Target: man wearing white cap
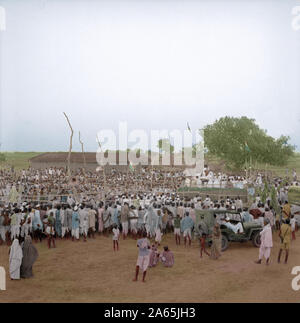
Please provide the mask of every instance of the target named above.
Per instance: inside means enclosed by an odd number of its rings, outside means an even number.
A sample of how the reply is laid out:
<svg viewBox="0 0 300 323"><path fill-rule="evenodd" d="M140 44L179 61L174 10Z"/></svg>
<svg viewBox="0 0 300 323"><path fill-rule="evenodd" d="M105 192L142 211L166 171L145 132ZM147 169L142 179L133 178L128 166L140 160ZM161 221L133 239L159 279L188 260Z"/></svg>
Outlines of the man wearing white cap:
<svg viewBox="0 0 300 323"><path fill-rule="evenodd" d="M269 264L269 260L271 252L271 248L273 247L272 234L272 230L269 219L265 217L264 222L264 227L262 231L260 232L261 242L260 248L259 251L259 260L255 262L258 264L261 264L263 256L264 257L265 257L267 266Z"/></svg>
<svg viewBox="0 0 300 323"><path fill-rule="evenodd" d="M68 227L67 214L67 209L65 205L61 210L60 213L62 228L62 238L64 238L68 231Z"/></svg>
<svg viewBox="0 0 300 323"><path fill-rule="evenodd" d="M125 202L121 209L121 216L122 232L123 238L124 240L127 236L128 232L128 226L129 212L130 212L128 203L126 202Z"/></svg>
<svg viewBox="0 0 300 323"><path fill-rule="evenodd" d="M95 235L96 227L96 212L92 207L91 205L88 210L89 224L89 234L94 238L95 238L94 233Z"/></svg>
<svg viewBox="0 0 300 323"><path fill-rule="evenodd" d="M143 238L138 240L137 245L137 246L139 249L139 253L137 262L136 266L136 270L135 277L133 280L133 281L137 281L138 279L139 269L141 269L143 273L143 276L142 281L145 282L145 280L147 269L149 264L150 244L149 240L147 239L147 235L145 231L143 234Z"/></svg>
<svg viewBox="0 0 300 323"><path fill-rule="evenodd" d="M78 212L79 213L80 221L80 233L84 236L84 240L85 242L87 241L87 237L89 224L89 215L87 209L83 206L85 205L81 205L81 206Z"/></svg>
<svg viewBox="0 0 300 323"><path fill-rule="evenodd" d="M79 238L79 224L80 220L78 212L78 208L76 205L72 214L72 233L71 231L72 236L72 240L73 242L75 237L78 242Z"/></svg>
<svg viewBox="0 0 300 323"><path fill-rule="evenodd" d="M24 235L22 236L26 237L26 235L30 234L32 231L32 222L34 215L34 214L31 208L28 208L28 213L26 217L25 222L23 225L24 231Z"/></svg>
<svg viewBox="0 0 300 323"><path fill-rule="evenodd" d="M40 215L40 205L37 205L34 211L34 215L32 220L32 224L33 228L35 241L38 239L39 239L41 243L42 239L42 234L43 226Z"/></svg>
<svg viewBox="0 0 300 323"><path fill-rule="evenodd" d="M188 239L189 245L190 247L191 243L191 233L193 226L194 228L194 223L192 219L190 217L188 211L185 216L181 221L180 225L181 229L181 232L183 232L184 241L185 247Z"/></svg>

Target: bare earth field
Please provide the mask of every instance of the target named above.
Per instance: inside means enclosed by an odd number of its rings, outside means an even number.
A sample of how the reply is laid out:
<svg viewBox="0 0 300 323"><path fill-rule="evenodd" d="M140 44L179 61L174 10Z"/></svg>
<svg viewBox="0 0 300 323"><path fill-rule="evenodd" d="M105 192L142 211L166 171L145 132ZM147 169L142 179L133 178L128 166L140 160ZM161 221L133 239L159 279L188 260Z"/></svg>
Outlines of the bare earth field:
<svg viewBox="0 0 300 323"><path fill-rule="evenodd" d="M0 167L9 167L13 166L17 170L23 169L29 167L29 159L36 156L42 154L42 152L4 152L4 154L6 159L5 163L0 161ZM291 176L292 169L295 169L299 177L300 171L300 153L298 152L292 157L288 161L287 166L272 166L268 165L267 170L273 172L274 176L279 176L286 177L286 169L289 169L289 176ZM225 166L225 162L218 158L210 155L205 157L205 162L212 167L215 166L222 171L226 172ZM257 165L258 169L264 170L266 166L264 165Z"/></svg>
<svg viewBox="0 0 300 323"><path fill-rule="evenodd" d="M185 249L183 245L176 247L172 235L164 236L162 245L168 244L175 256L175 264L173 268L167 269L160 264L156 267L148 270L146 283L131 281L134 275L137 252L136 242L131 239L121 240L120 251L115 254L112 250L112 239L101 236L87 242L57 241L57 248L48 250L45 242L37 244L40 255L34 267L34 278L20 281L10 281L8 273L8 247L0 246L0 265L5 267L7 274L7 291L0 291L0 302L129 302L258 302L300 302L300 292L292 291L291 282L294 277L291 273L292 268L300 264L300 232L297 232L297 239L292 245L289 263L285 265L276 262L279 243L277 235L274 235L275 242L269 266L254 264L258 256L258 249L254 248L251 243L232 243L227 251L216 261L210 259L206 256L200 260L198 243L194 242L191 248Z"/></svg>

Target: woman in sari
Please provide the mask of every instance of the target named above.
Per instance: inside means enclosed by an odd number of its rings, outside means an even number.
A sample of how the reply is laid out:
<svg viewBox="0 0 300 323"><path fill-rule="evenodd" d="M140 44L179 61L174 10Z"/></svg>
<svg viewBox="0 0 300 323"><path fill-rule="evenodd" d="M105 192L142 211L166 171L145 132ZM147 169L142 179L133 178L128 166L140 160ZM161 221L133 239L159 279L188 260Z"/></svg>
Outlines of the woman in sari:
<svg viewBox="0 0 300 323"><path fill-rule="evenodd" d="M29 278L33 276L32 269L33 265L36 260L38 256L38 252L36 248L32 243L32 240L30 236L26 236L24 243L23 250L23 258L21 268L21 277L24 278Z"/></svg>
<svg viewBox="0 0 300 323"><path fill-rule="evenodd" d="M9 267L11 280L16 280L20 279L20 269L22 261L23 255L22 249L19 243L19 241L18 239L14 239L12 246L10 247L9 260Z"/></svg>
<svg viewBox="0 0 300 323"><path fill-rule="evenodd" d="M218 259L221 255L221 245L222 237L219 223L217 222L215 222L215 224L213 228L212 238L211 255L210 254L211 259Z"/></svg>

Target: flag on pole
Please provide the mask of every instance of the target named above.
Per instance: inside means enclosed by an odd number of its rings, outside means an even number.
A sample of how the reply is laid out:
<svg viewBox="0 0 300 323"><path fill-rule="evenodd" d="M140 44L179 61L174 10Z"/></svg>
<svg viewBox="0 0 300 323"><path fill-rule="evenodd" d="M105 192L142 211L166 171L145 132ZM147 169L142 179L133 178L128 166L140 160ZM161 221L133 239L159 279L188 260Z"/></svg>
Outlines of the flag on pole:
<svg viewBox="0 0 300 323"><path fill-rule="evenodd" d="M187 123L187 127L190 132L192 132L188 122Z"/></svg>
<svg viewBox="0 0 300 323"><path fill-rule="evenodd" d="M129 167L130 171L133 172L134 172L134 167L131 162L130 160Z"/></svg>

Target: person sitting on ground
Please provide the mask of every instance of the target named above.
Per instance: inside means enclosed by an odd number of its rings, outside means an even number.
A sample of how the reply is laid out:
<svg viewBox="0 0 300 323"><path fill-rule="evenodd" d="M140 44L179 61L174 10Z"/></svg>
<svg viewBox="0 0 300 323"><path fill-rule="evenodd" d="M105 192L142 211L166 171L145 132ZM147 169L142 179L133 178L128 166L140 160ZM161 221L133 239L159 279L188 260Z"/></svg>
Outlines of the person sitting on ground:
<svg viewBox="0 0 300 323"><path fill-rule="evenodd" d="M202 233L201 237L200 238L200 258L202 258L203 252L210 257L211 256L206 249L206 237L207 237L206 233Z"/></svg>
<svg viewBox="0 0 300 323"><path fill-rule="evenodd" d="M150 253L149 266L150 267L155 267L157 264L158 263L160 254L159 254L157 246L159 245L156 243L152 245Z"/></svg>
<svg viewBox="0 0 300 323"><path fill-rule="evenodd" d="M169 250L168 246L166 246L165 245L164 250L160 257L161 261L165 267L172 267L174 264L174 257L173 253Z"/></svg>

